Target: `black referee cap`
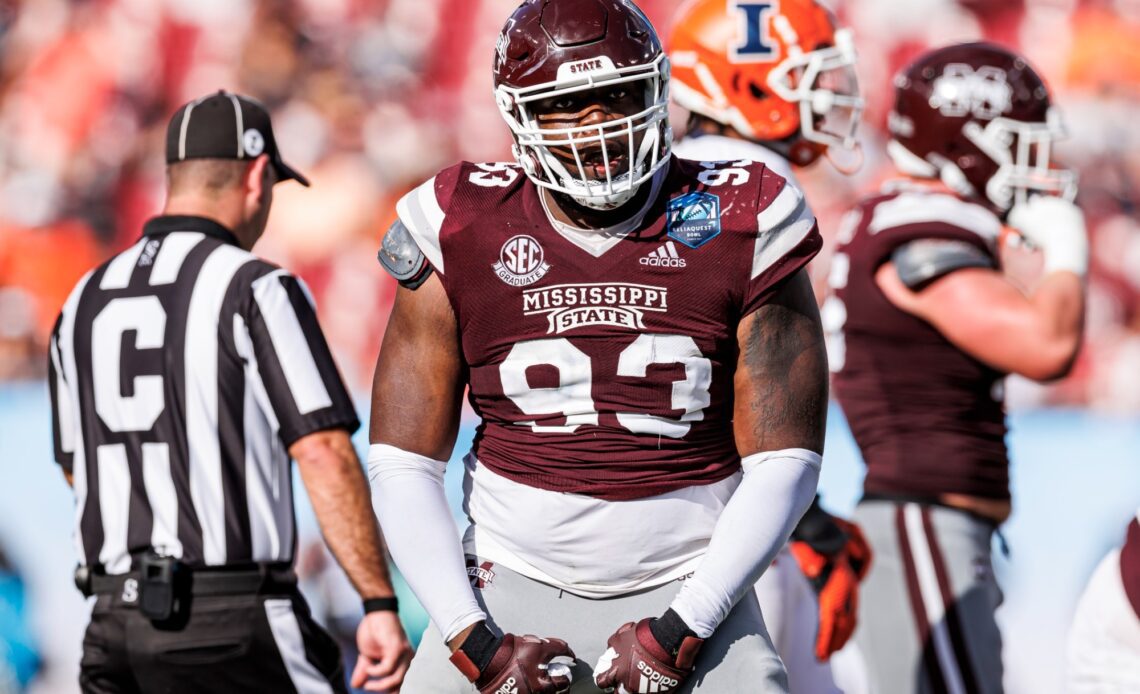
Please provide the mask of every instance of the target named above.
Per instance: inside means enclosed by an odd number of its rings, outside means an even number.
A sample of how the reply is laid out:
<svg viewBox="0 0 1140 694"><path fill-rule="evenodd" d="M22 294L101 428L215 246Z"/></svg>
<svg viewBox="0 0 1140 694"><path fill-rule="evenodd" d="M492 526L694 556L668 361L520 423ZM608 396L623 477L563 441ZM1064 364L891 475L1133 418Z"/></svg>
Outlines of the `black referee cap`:
<svg viewBox="0 0 1140 694"><path fill-rule="evenodd" d="M244 160L267 154L278 175L278 180L295 180L305 186L309 186L308 179L282 161L273 133L269 114L265 107L254 99L220 90L216 93L185 104L173 116L167 129L166 162L171 164L186 160L206 158Z"/></svg>

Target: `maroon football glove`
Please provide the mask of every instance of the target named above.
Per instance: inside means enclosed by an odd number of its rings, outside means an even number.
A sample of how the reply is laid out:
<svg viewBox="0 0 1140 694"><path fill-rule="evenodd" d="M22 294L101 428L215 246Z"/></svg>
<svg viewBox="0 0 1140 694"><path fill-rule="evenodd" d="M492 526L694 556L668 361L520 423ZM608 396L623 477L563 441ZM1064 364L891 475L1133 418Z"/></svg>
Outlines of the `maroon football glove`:
<svg viewBox="0 0 1140 694"><path fill-rule="evenodd" d="M660 620L644 619L636 623L625 623L607 641L608 648L595 666L594 675L596 685L605 691L638 692L671 692L679 688L693 671L693 664L704 641L692 634L671 608Z"/></svg>
<svg viewBox="0 0 1140 694"><path fill-rule="evenodd" d="M482 625L476 628L460 648L451 655L451 661L478 689L481 694L563 694L569 691L572 679L571 671L576 658L566 642L558 639L548 639L530 635L517 636L511 633L498 638L486 627Z"/></svg>

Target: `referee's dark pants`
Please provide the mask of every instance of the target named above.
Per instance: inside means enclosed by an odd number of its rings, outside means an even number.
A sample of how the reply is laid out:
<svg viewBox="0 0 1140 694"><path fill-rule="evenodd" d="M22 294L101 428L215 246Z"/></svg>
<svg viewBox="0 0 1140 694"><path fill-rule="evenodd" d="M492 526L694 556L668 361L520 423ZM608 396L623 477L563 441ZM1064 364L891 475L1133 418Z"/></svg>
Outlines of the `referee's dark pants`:
<svg viewBox="0 0 1140 694"><path fill-rule="evenodd" d="M138 573L95 578L93 588L97 597L83 644L80 684L84 694L158 694L252 692L347 693L340 650L333 640L314 620L290 570L193 572L187 607L174 619L154 623L138 610Z"/></svg>

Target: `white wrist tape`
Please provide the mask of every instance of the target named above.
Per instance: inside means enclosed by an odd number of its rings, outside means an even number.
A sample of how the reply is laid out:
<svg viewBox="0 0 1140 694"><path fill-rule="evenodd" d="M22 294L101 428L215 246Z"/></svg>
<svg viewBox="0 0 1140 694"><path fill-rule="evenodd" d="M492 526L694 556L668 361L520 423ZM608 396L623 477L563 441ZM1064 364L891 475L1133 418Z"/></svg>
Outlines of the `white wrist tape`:
<svg viewBox="0 0 1140 694"><path fill-rule="evenodd" d="M700 638L708 638L769 566L815 497L822 460L820 454L804 449L785 449L751 455L741 460L745 475L716 523L707 552L692 577L686 580L671 607Z"/></svg>
<svg viewBox="0 0 1140 694"><path fill-rule="evenodd" d="M1007 221L1043 253L1044 273L1067 271L1084 277L1087 272L1089 260L1089 246L1083 212L1072 202L1056 197L1039 195L1011 208Z"/></svg>
<svg viewBox="0 0 1140 694"><path fill-rule="evenodd" d="M1089 253L1087 240L1083 238L1077 239L1072 239L1073 243L1063 245L1056 244L1043 250L1044 258L1043 272L1047 274L1065 271L1074 273L1079 277L1083 277L1087 274Z"/></svg>
<svg viewBox="0 0 1140 694"><path fill-rule="evenodd" d="M446 463L384 444L370 446L368 462L373 508L378 518L390 553L410 587L446 640L450 640L467 626L487 617L476 601L468 579L460 537L447 502L443 485Z"/></svg>

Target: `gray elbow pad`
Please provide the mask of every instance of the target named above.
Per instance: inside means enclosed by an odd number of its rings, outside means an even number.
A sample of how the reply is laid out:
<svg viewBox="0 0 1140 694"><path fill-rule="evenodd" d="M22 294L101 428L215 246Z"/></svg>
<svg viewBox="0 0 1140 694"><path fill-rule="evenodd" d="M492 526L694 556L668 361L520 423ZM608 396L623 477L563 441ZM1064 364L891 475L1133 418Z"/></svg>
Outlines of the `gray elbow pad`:
<svg viewBox="0 0 1140 694"><path fill-rule="evenodd" d="M931 282L956 270L967 268L997 268L997 262L990 254L974 245L964 241L944 239L920 239L901 245L893 251L891 258L900 279L908 288L914 291L922 289Z"/></svg>
<svg viewBox="0 0 1140 694"><path fill-rule="evenodd" d="M381 266L404 287L414 290L423 284L432 273L433 269L404 224L397 219L384 235L380 249L377 255Z"/></svg>

